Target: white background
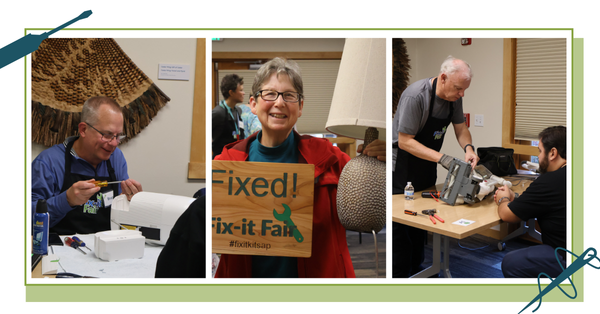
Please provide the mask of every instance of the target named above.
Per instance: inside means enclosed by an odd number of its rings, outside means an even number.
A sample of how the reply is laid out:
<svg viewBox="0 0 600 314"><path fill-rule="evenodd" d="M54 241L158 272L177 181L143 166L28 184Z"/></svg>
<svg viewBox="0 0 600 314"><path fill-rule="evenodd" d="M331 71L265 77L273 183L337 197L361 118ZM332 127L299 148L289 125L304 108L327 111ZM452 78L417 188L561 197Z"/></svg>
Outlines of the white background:
<svg viewBox="0 0 600 314"><path fill-rule="evenodd" d="M370 28L574 28L574 38L584 38L584 99L585 152L585 186L584 249L591 247L600 248L600 238L597 225L600 220L595 199L599 169L597 165L595 120L600 114L596 101L598 64L598 42L600 38L597 13L589 1L550 2L530 1L505 1L501 2L465 1L461 3L446 1L400 1L334 2L319 1L279 2L252 2L244 1L208 2L198 1L134 2L105 0L96 2L70 1L53 2L36 0L23 3L4 1L0 11L0 48L24 36L24 28L53 28L89 9L93 11L92 16L71 26L78 28ZM0 128L5 140L2 144L2 177L1 196L3 200L2 231L5 245L0 262L2 273L0 301L7 310L27 313L42 310L53 311L66 305L56 304L45 305L26 303L23 270L23 215L25 195L24 185L25 151L24 63L22 59L0 69L0 90L2 110ZM298 312L310 309L345 310L355 312L402 312L416 310L427 313L440 310L453 313L465 312L518 313L525 303L505 303L499 294L497 304L489 303L391 303L379 304L369 303L276 305L272 307L289 312ZM597 310L600 305L600 271L586 265L584 285L585 302L555 303L545 302L536 313L558 313ZM172 311L174 304L118 304L110 306L71 304L70 308L96 313L110 311L147 310L151 313ZM262 312L267 310L253 305L230 303L226 305L208 303L180 305L203 311L242 310L250 312L254 309ZM350 37L393 37L393 33L381 31L338 32L319 32L317 36ZM311 37L314 33L281 31L272 33L267 37ZM206 37L228 37L232 32L206 32ZM523 313L531 313L532 306ZM161 37L160 33L151 37Z"/></svg>

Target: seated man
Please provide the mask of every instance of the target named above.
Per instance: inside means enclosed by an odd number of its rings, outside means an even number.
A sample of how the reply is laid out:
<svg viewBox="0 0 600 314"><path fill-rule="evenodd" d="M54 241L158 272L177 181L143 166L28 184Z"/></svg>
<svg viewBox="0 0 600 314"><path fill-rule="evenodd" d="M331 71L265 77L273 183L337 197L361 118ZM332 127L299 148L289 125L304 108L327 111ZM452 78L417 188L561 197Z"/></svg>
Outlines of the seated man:
<svg viewBox="0 0 600 314"><path fill-rule="evenodd" d="M117 146L123 138L123 115L120 106L112 99L102 96L89 98L84 104L81 115L81 121L78 126L79 136L68 137L64 143L55 145L41 152L32 163L32 209L33 214L38 200L43 199L47 201L50 218L50 231L63 235L79 233L86 234L110 230L110 210L113 198L120 194L126 194L129 201L136 192L143 191L140 183L128 177L126 160ZM94 181L120 181L122 182L102 187L95 186Z"/></svg>
<svg viewBox="0 0 600 314"><path fill-rule="evenodd" d="M565 250L558 250L560 263L555 255L555 248L566 248L566 201L567 197L566 174L566 128L562 126L548 127L539 134L539 170L541 174L520 197L516 198L515 193L505 186L498 189L494 197L498 207L498 214L503 221L515 223L536 217L541 229L543 244L514 251L507 254L504 258L502 264L502 270L505 277L510 278L537 278L539 274L543 272L554 278L561 274L565 266L566 254Z"/></svg>

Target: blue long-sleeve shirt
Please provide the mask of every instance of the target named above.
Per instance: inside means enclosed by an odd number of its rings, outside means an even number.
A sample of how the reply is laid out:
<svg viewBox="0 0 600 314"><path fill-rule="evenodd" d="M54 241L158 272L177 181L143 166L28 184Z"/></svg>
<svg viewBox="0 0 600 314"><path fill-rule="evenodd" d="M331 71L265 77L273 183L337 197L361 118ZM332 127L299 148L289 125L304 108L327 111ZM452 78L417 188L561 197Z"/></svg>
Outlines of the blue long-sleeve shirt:
<svg viewBox="0 0 600 314"><path fill-rule="evenodd" d="M32 218L35 211L38 199L46 199L50 218L49 226L52 227L58 223L68 212L74 208L68 204L65 191L61 193L61 189L63 185L65 172L65 156L66 144L76 139L76 137L69 137L64 143L55 145L45 150L38 155L32 163L31 173L32 189ZM77 156L73 149L71 151L71 172L74 173L89 176L100 176L109 177L108 170L106 161L101 162L95 169L90 163ZM120 181L128 179L127 164L122 151L117 147L109 159L115 172L116 179ZM121 194L121 188L119 184L118 189Z"/></svg>

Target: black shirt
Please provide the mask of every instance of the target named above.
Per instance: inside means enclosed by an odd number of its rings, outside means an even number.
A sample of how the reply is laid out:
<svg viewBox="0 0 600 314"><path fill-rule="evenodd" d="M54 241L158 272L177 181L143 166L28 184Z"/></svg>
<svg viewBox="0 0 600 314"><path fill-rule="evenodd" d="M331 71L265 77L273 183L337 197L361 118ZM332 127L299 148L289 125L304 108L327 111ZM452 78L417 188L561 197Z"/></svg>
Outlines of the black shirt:
<svg viewBox="0 0 600 314"><path fill-rule="evenodd" d="M231 110L231 115L226 109L219 105L212 110L212 148L213 158L221 153L225 145L245 138L243 126L243 122L241 118L241 108L237 107Z"/></svg>
<svg viewBox="0 0 600 314"><path fill-rule="evenodd" d="M201 196L191 203L187 210L179 217L172 229L168 239L157 260L155 275L156 278L205 278L205 270L206 256L205 251L206 209L205 196Z"/></svg>
<svg viewBox="0 0 600 314"><path fill-rule="evenodd" d="M566 166L555 171L543 174L529 185L526 191L518 198L508 204L511 211L522 220L526 221L532 218L537 218L539 224L542 232L542 242L554 248L559 247L566 248L566 204L567 206ZM564 257L566 255L564 251L559 251Z"/></svg>

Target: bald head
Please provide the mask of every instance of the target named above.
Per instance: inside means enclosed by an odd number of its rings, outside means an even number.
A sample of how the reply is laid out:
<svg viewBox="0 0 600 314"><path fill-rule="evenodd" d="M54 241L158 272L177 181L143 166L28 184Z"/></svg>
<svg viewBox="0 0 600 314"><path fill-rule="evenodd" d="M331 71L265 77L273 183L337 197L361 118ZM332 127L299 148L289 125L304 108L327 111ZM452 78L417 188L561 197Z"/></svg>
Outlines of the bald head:
<svg viewBox="0 0 600 314"><path fill-rule="evenodd" d="M437 82L436 93L439 97L447 101L452 102L456 101L464 96L466 89L469 88L471 82L472 74L471 68L469 64L462 60L449 56L442 64Z"/></svg>
<svg viewBox="0 0 600 314"><path fill-rule="evenodd" d="M473 76L472 71L470 65L466 62L462 60L455 58L452 56L448 56L441 66L440 70L440 74L446 74L447 76L451 76L456 75L460 79L467 80L471 80L472 76Z"/></svg>

